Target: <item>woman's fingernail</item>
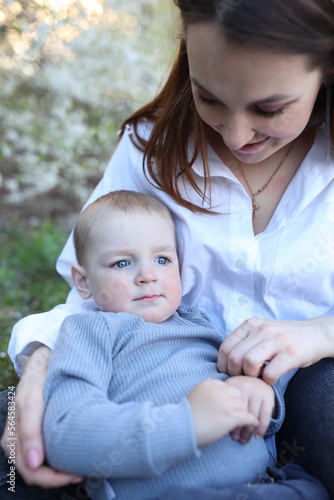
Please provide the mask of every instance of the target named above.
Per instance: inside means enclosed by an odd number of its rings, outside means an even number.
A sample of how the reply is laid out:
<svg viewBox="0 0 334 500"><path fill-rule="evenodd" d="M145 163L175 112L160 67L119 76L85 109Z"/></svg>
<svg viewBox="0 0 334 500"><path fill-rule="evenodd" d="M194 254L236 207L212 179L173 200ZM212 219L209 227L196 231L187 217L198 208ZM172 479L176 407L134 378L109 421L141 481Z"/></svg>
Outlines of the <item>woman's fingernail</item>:
<svg viewBox="0 0 334 500"><path fill-rule="evenodd" d="M40 458L39 453L37 450L33 449L31 451L30 449L26 456L26 461L29 468L33 469L37 469L40 465Z"/></svg>

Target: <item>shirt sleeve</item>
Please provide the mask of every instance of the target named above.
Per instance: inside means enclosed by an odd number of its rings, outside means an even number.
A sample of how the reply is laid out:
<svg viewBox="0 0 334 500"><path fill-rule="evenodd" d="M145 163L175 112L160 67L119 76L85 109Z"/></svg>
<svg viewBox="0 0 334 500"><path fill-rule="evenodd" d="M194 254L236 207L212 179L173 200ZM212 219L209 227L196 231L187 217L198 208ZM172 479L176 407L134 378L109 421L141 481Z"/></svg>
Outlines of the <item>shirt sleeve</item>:
<svg viewBox="0 0 334 500"><path fill-rule="evenodd" d="M112 383L113 367L112 351L116 330L122 330L118 323L113 330L99 312L71 316L65 320L50 360L45 389L46 411L43 426L45 449L48 462L55 468L86 476L93 475L112 478L131 477L146 477L158 475L181 460L199 455L195 442L190 405L185 397L179 404L168 404L156 407L151 401L115 403L108 398L109 387Z"/></svg>
<svg viewBox="0 0 334 500"><path fill-rule="evenodd" d="M22 319L14 326L8 348L8 353L18 374L21 376L27 359L39 345L44 344L52 349L61 325L64 319L71 314L93 310L95 305L92 300L86 301L82 299L74 288L73 288L68 297L66 303L57 306L49 312L32 315ZM109 163L101 180L85 205L86 206L101 196L115 190L126 189L143 192L147 191L149 184L143 173L143 154L135 145L133 141L134 134L132 128L128 126L115 151ZM71 266L76 260L72 232L57 262L56 268L59 274L73 287L71 275ZM151 125L143 122L139 131L142 136L147 138L150 133Z"/></svg>

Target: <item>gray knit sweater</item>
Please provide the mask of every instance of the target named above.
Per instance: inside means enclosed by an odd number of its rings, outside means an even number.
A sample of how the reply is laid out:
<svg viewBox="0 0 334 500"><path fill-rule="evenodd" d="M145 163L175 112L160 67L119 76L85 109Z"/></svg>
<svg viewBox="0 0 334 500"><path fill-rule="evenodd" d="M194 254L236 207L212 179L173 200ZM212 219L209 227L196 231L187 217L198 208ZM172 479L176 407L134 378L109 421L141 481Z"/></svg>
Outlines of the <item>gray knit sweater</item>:
<svg viewBox="0 0 334 500"><path fill-rule="evenodd" d="M219 347L226 336L212 324L204 314L191 307L183 306L165 322L157 324L147 323L134 314L93 312L70 316L64 322L51 358L45 387L46 411L43 427L47 460L55 468L86 476L88 493L93 499L112 498L107 492L109 487L102 478L109 478L118 499L157 499L171 486L216 488L254 480L262 474L268 464L268 451L264 440L252 438L246 446L234 441L228 436L213 444L202 448L196 446L191 410L186 396L195 385L209 377L224 380L228 376L217 372L217 356ZM276 432L284 419L283 398L277 389L278 419L271 422L269 433Z"/></svg>

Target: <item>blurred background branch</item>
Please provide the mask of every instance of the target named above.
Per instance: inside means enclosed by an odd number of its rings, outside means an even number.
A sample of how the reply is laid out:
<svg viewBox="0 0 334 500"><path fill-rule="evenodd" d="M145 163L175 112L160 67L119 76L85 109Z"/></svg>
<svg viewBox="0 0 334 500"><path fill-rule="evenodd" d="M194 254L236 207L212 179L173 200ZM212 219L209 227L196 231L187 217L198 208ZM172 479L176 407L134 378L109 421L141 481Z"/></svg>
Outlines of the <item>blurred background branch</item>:
<svg viewBox="0 0 334 500"><path fill-rule="evenodd" d="M117 143L117 132L123 120L134 110L152 98L161 86L166 76L176 47L175 40L179 25L171 0L24 0L0 0L0 285L0 389L12 382L13 374L6 352L11 327L21 316L49 309L66 298L68 287L54 272L55 261L81 207L100 178Z"/></svg>

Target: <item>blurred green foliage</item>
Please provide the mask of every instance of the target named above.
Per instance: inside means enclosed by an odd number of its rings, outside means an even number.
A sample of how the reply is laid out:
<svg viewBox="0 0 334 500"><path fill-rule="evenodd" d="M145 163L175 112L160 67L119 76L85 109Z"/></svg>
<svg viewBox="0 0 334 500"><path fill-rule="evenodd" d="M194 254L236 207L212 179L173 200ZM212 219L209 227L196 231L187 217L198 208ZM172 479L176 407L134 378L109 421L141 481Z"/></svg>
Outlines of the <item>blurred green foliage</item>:
<svg viewBox="0 0 334 500"><path fill-rule="evenodd" d="M12 327L20 318L29 314L46 311L58 304L65 301L69 288L65 282L54 270L56 260L65 242L67 237L55 224L48 220L44 220L39 227L23 227L14 221L11 227L0 228L0 281L1 285L0 306L0 390L4 389L16 382L17 379L10 360L6 352Z"/></svg>

